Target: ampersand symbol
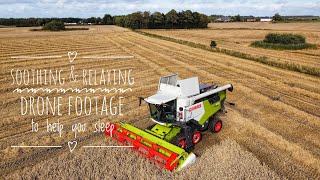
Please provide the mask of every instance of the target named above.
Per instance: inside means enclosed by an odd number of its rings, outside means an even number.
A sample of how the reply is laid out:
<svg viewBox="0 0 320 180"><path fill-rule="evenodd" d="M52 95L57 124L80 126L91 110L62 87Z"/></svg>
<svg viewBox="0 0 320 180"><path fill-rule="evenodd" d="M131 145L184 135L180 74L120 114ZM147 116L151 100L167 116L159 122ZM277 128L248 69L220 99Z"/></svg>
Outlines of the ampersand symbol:
<svg viewBox="0 0 320 180"><path fill-rule="evenodd" d="M76 82L77 80L77 76L79 76L75 74L74 70L74 66L71 66L71 69L69 78L71 82Z"/></svg>

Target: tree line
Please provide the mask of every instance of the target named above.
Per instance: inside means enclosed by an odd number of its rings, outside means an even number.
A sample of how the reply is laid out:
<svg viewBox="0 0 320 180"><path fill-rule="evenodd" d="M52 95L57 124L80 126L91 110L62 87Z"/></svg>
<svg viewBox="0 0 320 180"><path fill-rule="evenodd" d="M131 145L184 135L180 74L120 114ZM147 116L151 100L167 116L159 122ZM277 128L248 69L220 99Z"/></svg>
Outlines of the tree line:
<svg viewBox="0 0 320 180"><path fill-rule="evenodd" d="M12 26L23 27L44 26L43 25L53 21L56 21L66 23L89 24L87 23L94 24L109 25L113 25L114 23L113 17L109 14L105 14L103 18L98 17L82 18L75 18L71 17L65 18L0 18L0 25Z"/></svg>
<svg viewBox="0 0 320 180"><path fill-rule="evenodd" d="M201 14L197 12L193 12L190 10L178 12L173 9L165 14L158 12L151 13L147 11L143 12L137 12L122 16L114 16L114 23L119 26L126 27L134 29L171 29L194 28L206 28L209 22L208 16Z"/></svg>
<svg viewBox="0 0 320 180"><path fill-rule="evenodd" d="M116 16L112 16L109 14L105 14L103 18L98 17L82 18L25 18L0 18L0 25L15 26L42 26L52 21L58 21L66 23L88 24L115 25L135 29L171 29L194 28L206 28L209 22L208 16L189 10L178 12L173 9L166 14L158 12L150 13L149 11L141 12L137 12L126 15Z"/></svg>

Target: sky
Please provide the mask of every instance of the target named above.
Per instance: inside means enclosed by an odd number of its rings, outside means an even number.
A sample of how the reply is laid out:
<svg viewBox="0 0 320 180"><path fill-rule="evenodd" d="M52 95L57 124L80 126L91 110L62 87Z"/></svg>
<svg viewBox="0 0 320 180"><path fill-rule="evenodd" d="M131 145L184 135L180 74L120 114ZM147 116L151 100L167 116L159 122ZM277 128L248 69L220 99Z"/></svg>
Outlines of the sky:
<svg viewBox="0 0 320 180"><path fill-rule="evenodd" d="M114 0L0 0L0 18L17 18L21 17L25 18L30 17L78 17L82 18L95 17L103 17L104 14L119 15L123 15L138 11L148 11L152 12L159 11L165 13L173 9L180 11L183 10L190 10L195 11L209 15L213 14L232 15L241 14L239 15L271 16L276 13L280 13L280 15L313 15L320 16L320 0L270 0L266 1L248 0L192 0L188 1L184 0Z"/></svg>

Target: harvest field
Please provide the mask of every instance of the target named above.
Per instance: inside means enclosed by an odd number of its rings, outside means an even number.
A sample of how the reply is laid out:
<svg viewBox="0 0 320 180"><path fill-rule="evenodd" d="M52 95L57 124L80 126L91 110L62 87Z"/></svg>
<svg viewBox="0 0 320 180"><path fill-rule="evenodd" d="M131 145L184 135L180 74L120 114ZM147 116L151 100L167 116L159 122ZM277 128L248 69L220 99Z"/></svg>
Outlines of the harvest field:
<svg viewBox="0 0 320 180"><path fill-rule="evenodd" d="M90 30L86 31L58 32L33 32L25 28L0 28L1 97L0 156L0 173L2 178L15 179L22 176L33 178L62 177L58 176L64 174L65 178L83 176L94 178L147 179L153 178L206 179L277 179L281 178L296 179L320 179L320 81L319 77L273 67L256 62L231 56L221 53L213 52L147 36L117 26L89 26ZM76 122L89 124L88 129L92 130L99 117L105 122L125 121L143 129L152 123L148 120L148 110L146 105L139 106L138 96L146 97L155 94L160 76L176 73L182 78L197 76L202 83L216 83L220 85L232 83L235 90L227 95L227 101L235 103L235 107L227 105L227 112L222 118L224 125L222 130L217 134L206 133L193 152L197 155L197 162L192 166L176 173L169 172L151 163L127 149L89 148L80 148L85 145L111 145L116 144L102 133L90 131L78 133L76 138L79 143L71 154L67 145L68 141L74 139L74 135L71 131L71 125ZM130 87L133 91L123 93L123 116L86 115L54 116L50 114L46 116L20 115L20 96L31 96L26 93L19 94L11 92L16 88L35 87L30 85L12 86L11 69L54 69L59 68L70 69L70 63L67 55L68 51L78 51L77 57L73 62L76 69L118 69L125 70L132 69L133 85L117 85L121 87ZM211 39L216 39L219 46L265 56L281 61L288 61L319 68L320 64L319 50L286 51L274 51L248 47L249 42L262 39L264 34L271 30L226 30L210 29L206 30L147 30L150 32L205 44L209 44ZM61 137L56 133L48 133L45 129L48 118L51 123L59 121L63 122L64 130ZM311 30L294 30L307 36L307 41L319 45L319 31ZM11 145L61 145L61 148L12 148ZM37 59L11 58L12 56L63 56L60 58ZM116 59L82 58L86 56L133 56L132 58ZM31 118L40 124L38 133L31 132ZM94 96L119 97L117 93L99 93ZM53 93L33 94L33 97L44 96L52 97L58 95ZM82 93L74 96L84 97L90 93ZM63 87L75 86L67 81ZM58 96L72 96L70 92ZM68 109L64 108L60 110L65 113Z"/></svg>
<svg viewBox="0 0 320 180"><path fill-rule="evenodd" d="M143 30L143 31L160 35L193 42L203 44L209 46L212 39L217 42L217 48L221 48L249 54L256 57L266 57L274 61L292 63L309 67L315 67L320 68L320 28L320 23L279 23L273 24L267 23L256 22L252 23L209 23L209 29L203 30ZM265 49L250 47L250 44L255 41L262 41L267 34L272 32L273 33L291 33L304 35L308 43L316 44L318 47L317 49L297 50L290 50L284 51Z"/></svg>

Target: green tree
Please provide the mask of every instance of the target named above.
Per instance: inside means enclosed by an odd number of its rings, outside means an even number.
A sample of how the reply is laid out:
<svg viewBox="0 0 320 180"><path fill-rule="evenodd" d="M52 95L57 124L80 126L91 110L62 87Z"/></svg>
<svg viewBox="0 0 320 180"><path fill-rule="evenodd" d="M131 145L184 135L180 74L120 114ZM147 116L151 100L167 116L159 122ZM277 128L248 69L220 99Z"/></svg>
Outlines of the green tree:
<svg viewBox="0 0 320 180"><path fill-rule="evenodd" d="M36 23L38 26L41 26L45 24L45 21L42 19L38 19Z"/></svg>
<svg viewBox="0 0 320 180"><path fill-rule="evenodd" d="M174 28L206 28L209 22L208 16L201 14L197 12L193 12L189 10L185 11L177 12L173 9L165 15L159 12L156 12L150 15L150 12L147 11L143 12L137 12L126 15L120 16L114 16L114 23L119 26L126 27L134 29L147 28L157 28L161 29Z"/></svg>
<svg viewBox="0 0 320 180"><path fill-rule="evenodd" d="M272 18L273 21L282 21L283 19L279 13L276 13Z"/></svg>
<svg viewBox="0 0 320 180"><path fill-rule="evenodd" d="M165 18L164 14L163 14L159 12L156 12L152 14L151 17L152 17L151 20L153 28L163 28L165 23Z"/></svg>
<svg viewBox="0 0 320 180"><path fill-rule="evenodd" d="M114 16L114 21L116 25L123 27L125 27L126 23L125 25L125 18L128 16Z"/></svg>
<svg viewBox="0 0 320 180"><path fill-rule="evenodd" d="M177 26L179 17L178 18L178 14L173 8L172 10L168 12L165 16L165 19L166 27L171 28L173 28Z"/></svg>
<svg viewBox="0 0 320 180"><path fill-rule="evenodd" d="M207 28L209 21L209 19L207 15L203 14L199 14L199 22L198 27L201 28Z"/></svg>
<svg viewBox="0 0 320 180"><path fill-rule="evenodd" d="M97 17L95 21L95 24L100 24L102 20L100 17Z"/></svg>
<svg viewBox="0 0 320 180"><path fill-rule="evenodd" d="M187 24L187 20L185 16L185 11L180 11L182 12L178 12L178 28L185 28L186 24Z"/></svg>
<svg viewBox="0 0 320 180"><path fill-rule="evenodd" d="M238 15L234 16L231 17L231 20L235 22L240 22L241 21L241 17L238 13Z"/></svg>
<svg viewBox="0 0 320 180"><path fill-rule="evenodd" d="M83 22L90 23L95 23L96 22L96 18L95 17L91 17L87 19Z"/></svg>
<svg viewBox="0 0 320 180"><path fill-rule="evenodd" d="M188 10L184 12L185 19L187 22L187 24L193 24L195 21L193 14L191 10Z"/></svg>
<svg viewBox="0 0 320 180"><path fill-rule="evenodd" d="M102 19L101 24L110 25L114 24L113 21L113 17L109 14L105 14L103 18Z"/></svg>
<svg viewBox="0 0 320 180"><path fill-rule="evenodd" d="M65 30L65 26L64 23L59 21L54 20L48 23L43 26L42 30L57 31Z"/></svg>
<svg viewBox="0 0 320 180"><path fill-rule="evenodd" d="M136 12L128 15L128 19L126 21L126 26L133 29L140 29L142 27L143 21L143 16L141 12Z"/></svg>
<svg viewBox="0 0 320 180"><path fill-rule="evenodd" d="M150 20L151 16L149 11L145 11L144 13L143 11L143 15L142 28L149 28L150 22Z"/></svg>

